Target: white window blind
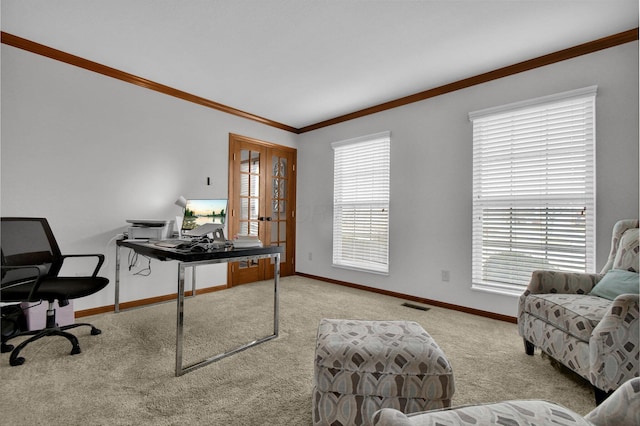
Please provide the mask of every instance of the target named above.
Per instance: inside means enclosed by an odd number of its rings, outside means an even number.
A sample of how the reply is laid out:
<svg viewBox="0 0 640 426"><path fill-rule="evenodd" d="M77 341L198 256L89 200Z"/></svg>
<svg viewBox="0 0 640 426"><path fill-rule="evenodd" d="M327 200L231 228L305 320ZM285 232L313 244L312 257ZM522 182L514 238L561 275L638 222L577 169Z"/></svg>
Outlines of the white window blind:
<svg viewBox="0 0 640 426"><path fill-rule="evenodd" d="M576 272L590 272L594 270L595 224L595 100L596 86L515 104L471 113L470 118L473 123L473 251L472 277L474 288L520 295L528 283L534 270L541 269L562 270Z"/></svg>
<svg viewBox="0 0 640 426"><path fill-rule="evenodd" d="M333 143L334 157L333 266L355 269L384 274L388 273L389 231L390 143L390 132L382 133Z"/></svg>

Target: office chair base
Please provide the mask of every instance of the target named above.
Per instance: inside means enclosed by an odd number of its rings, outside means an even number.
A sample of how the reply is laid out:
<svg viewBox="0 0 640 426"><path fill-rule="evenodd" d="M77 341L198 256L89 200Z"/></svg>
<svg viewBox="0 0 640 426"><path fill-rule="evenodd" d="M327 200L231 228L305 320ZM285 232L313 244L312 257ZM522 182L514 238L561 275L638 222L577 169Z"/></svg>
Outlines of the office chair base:
<svg viewBox="0 0 640 426"><path fill-rule="evenodd" d="M73 324L66 325L58 328L63 331L82 326L86 326L91 327L90 335L98 335L102 333L100 329L97 328L91 324L87 323L75 323Z"/></svg>
<svg viewBox="0 0 640 426"><path fill-rule="evenodd" d="M58 336L65 337L72 345L72 349L69 355L73 355L81 353L81 349L77 337L70 333L63 331L81 326L87 326L91 327L90 335L97 335L101 334L101 330L88 323L77 323L59 327L51 327L40 330L23 332L17 335L11 337L11 338L28 335L33 335L30 338L22 342L14 348L13 346L2 342L2 351L7 352L11 351L10 359L9 362L11 366L17 366L21 365L25 362L25 358L19 356L22 349L28 344L47 336Z"/></svg>
<svg viewBox="0 0 640 426"><path fill-rule="evenodd" d="M19 356L22 349L28 344L32 342L48 336L59 336L64 337L71 342L72 346L71 355L73 355L81 352L78 340L75 336L58 328L48 328L35 332L32 337L24 341L17 346L15 348L12 352L9 360L11 366L16 366L21 365L25 362L25 358Z"/></svg>

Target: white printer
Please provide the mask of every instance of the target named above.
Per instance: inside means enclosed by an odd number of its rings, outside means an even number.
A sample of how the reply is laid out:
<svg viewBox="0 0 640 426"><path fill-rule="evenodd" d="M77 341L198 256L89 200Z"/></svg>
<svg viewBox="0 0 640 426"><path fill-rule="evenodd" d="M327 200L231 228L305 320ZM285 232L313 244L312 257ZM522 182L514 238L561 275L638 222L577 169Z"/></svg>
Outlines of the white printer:
<svg viewBox="0 0 640 426"><path fill-rule="evenodd" d="M128 229L128 239L138 239L161 240L168 239L173 236L174 226L174 220L126 220L130 225Z"/></svg>

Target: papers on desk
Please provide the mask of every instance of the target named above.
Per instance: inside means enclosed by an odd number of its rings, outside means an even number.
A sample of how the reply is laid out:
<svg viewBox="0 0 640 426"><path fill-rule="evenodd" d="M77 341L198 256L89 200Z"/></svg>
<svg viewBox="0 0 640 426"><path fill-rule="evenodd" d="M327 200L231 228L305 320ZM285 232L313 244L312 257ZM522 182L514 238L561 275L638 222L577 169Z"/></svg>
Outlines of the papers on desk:
<svg viewBox="0 0 640 426"><path fill-rule="evenodd" d="M232 241L234 248L246 248L263 247L263 243L262 243L257 236L243 235L238 235Z"/></svg>

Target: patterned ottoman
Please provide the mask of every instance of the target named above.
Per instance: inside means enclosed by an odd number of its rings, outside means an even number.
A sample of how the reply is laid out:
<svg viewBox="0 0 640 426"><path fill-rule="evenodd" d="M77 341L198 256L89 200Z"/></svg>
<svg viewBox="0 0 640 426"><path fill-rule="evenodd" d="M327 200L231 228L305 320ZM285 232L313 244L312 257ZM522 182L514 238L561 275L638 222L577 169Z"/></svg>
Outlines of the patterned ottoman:
<svg viewBox="0 0 640 426"><path fill-rule="evenodd" d="M427 332L417 322L403 321L372 321L329 319L322 319L318 329L315 360L312 402L313 425L369 425L373 414L381 408L394 408L406 413L449 407L454 391L454 382L452 369L443 352Z"/></svg>

